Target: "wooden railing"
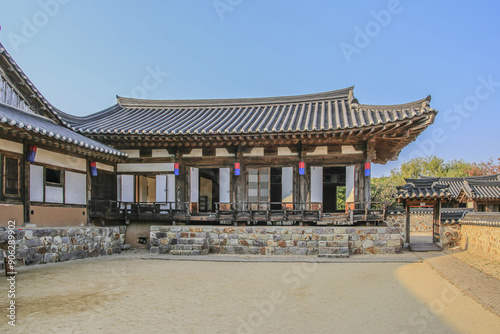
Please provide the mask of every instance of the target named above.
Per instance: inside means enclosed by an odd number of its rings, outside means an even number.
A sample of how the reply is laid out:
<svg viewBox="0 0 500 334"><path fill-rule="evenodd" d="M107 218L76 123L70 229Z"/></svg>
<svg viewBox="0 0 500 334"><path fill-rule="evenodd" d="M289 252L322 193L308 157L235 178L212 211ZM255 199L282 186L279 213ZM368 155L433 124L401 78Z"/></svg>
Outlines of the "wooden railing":
<svg viewBox="0 0 500 334"><path fill-rule="evenodd" d="M215 203L216 207L216 213L219 221L289 221L294 222L311 221L317 221L321 219L322 211L322 203L315 203L309 202L305 203L297 202L241 202L236 203Z"/></svg>
<svg viewBox="0 0 500 334"><path fill-rule="evenodd" d="M128 202L109 200L91 200L90 205L90 214L92 218L123 219L134 219L157 220L173 220L177 217L179 220L184 219L189 216L188 203L186 202L177 203L173 202Z"/></svg>
<svg viewBox="0 0 500 334"><path fill-rule="evenodd" d="M293 223L302 222L317 222L323 219L324 214L322 203L310 202L259 202L215 203L216 209L215 213L201 213L191 212L189 202L128 202L108 200L91 200L90 205L90 218L147 220L184 221L196 220L201 221L216 221L224 223L252 221L256 222L273 221L288 221ZM381 202L346 202L345 218L352 223L363 221L385 221L387 204ZM203 219L204 215L208 216Z"/></svg>
<svg viewBox="0 0 500 334"><path fill-rule="evenodd" d="M352 222L363 221L369 222L372 221L381 221L385 220L386 215L387 211L387 202L346 202L346 212L349 216L349 218Z"/></svg>

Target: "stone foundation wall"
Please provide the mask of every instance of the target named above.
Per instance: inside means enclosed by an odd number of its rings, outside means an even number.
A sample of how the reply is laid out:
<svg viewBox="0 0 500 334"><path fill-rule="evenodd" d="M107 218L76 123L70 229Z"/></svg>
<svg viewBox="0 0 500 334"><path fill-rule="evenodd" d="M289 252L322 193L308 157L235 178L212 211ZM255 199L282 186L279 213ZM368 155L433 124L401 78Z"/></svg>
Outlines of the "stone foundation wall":
<svg viewBox="0 0 500 334"><path fill-rule="evenodd" d="M453 223L443 223L442 221L440 228L440 240L443 247L449 247L449 248L458 246L460 242L461 238L461 226L457 222Z"/></svg>
<svg viewBox="0 0 500 334"><path fill-rule="evenodd" d="M433 230L433 214L431 213L410 213L410 232L432 232Z"/></svg>
<svg viewBox="0 0 500 334"><path fill-rule="evenodd" d="M406 228L405 230L406 222L406 214L404 213L389 213L386 218L385 222L388 227L396 227L400 229L401 237L403 241L405 240L406 236Z"/></svg>
<svg viewBox="0 0 500 334"><path fill-rule="evenodd" d="M126 226L109 227L41 228L14 229L16 252L16 266L32 265L37 264L48 263L108 255L121 252L121 245L124 243ZM5 228L0 228L0 249L7 250L9 243L9 231ZM3 258L1 268L3 271Z"/></svg>
<svg viewBox="0 0 500 334"><path fill-rule="evenodd" d="M317 255L350 254L364 254L393 253L401 251L402 242L401 229L397 227L275 227L271 226L251 227L173 226L152 226L150 234L150 251L154 253L169 253L174 249L179 249L178 244L186 241L196 245L202 245L207 241L209 253L220 254L288 255ZM199 254L198 250L194 250L192 254ZM190 246L186 245L186 249Z"/></svg>
<svg viewBox="0 0 500 334"><path fill-rule="evenodd" d="M460 244L461 248L475 254L495 260L500 261L500 227L495 227L475 225L461 225L461 239Z"/></svg>

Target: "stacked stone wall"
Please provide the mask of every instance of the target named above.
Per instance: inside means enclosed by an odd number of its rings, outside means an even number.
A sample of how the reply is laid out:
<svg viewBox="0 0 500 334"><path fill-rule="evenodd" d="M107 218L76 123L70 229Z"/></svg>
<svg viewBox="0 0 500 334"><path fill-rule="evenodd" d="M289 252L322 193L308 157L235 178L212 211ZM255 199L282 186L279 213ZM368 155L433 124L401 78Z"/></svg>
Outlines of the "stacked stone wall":
<svg viewBox="0 0 500 334"><path fill-rule="evenodd" d="M461 248L477 255L492 259L500 262L500 227L485 226L477 225L461 225L461 237L460 244Z"/></svg>
<svg viewBox="0 0 500 334"><path fill-rule="evenodd" d="M431 213L410 213L410 232L432 232L433 230L433 214Z"/></svg>
<svg viewBox="0 0 500 334"><path fill-rule="evenodd" d="M15 258L16 266L32 265L45 263L49 263L94 257L106 255L110 255L121 252L121 245L124 243L126 226L115 227L91 227L59 228L38 228L18 229L0 228L0 249L8 251L9 243L9 235L12 235L15 241ZM3 260L1 266L3 270Z"/></svg>
<svg viewBox="0 0 500 334"><path fill-rule="evenodd" d="M372 254L400 252L402 243L401 228L397 227L274 227L270 226L256 227L223 227L201 226L152 226L150 234L150 251L154 253L169 253L179 241L188 238L195 240L196 238L207 239L209 244L209 253L216 254L243 254L266 255L313 255L358 254Z"/></svg>
<svg viewBox="0 0 500 334"><path fill-rule="evenodd" d="M445 223L442 222L440 226L440 240L443 247L447 247L451 248L459 245L461 238L461 226L457 223L459 222Z"/></svg>

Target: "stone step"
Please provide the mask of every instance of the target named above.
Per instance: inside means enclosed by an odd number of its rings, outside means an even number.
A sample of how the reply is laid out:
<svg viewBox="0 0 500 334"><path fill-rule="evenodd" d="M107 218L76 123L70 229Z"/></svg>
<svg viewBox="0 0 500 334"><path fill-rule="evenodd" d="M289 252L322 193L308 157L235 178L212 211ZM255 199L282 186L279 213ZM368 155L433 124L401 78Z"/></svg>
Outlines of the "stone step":
<svg viewBox="0 0 500 334"><path fill-rule="evenodd" d="M190 245L182 244L178 244L176 245L172 245L171 250L200 250L209 249L208 243L207 245Z"/></svg>
<svg viewBox="0 0 500 334"><path fill-rule="evenodd" d="M349 247L319 247L318 251L318 255L324 255L341 254L345 254L349 255Z"/></svg>
<svg viewBox="0 0 500 334"><path fill-rule="evenodd" d="M208 244L208 239L206 238L178 238L177 240L177 244Z"/></svg>
<svg viewBox="0 0 500 334"><path fill-rule="evenodd" d="M319 254L318 257L323 258L349 258L349 254L348 253L346 254Z"/></svg>
<svg viewBox="0 0 500 334"><path fill-rule="evenodd" d="M195 255L207 255L209 251L208 249L203 249L205 250L171 250L169 254L172 255L190 255L188 256Z"/></svg>

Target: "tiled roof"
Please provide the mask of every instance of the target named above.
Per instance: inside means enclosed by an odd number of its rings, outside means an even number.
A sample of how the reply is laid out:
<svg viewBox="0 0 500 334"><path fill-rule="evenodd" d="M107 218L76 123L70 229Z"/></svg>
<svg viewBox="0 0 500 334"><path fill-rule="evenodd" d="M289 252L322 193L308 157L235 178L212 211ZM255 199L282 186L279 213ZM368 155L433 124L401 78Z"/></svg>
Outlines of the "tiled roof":
<svg viewBox="0 0 500 334"><path fill-rule="evenodd" d="M417 101L400 105L382 106L358 104L353 95L353 86L345 89L316 94L282 97L210 100L144 100L118 97L118 104L95 114L84 117L77 117L62 113L59 114L64 121L82 133L103 134L147 134L151 135L234 134L275 133L290 133L320 131L331 131L369 127L425 117L434 117L437 112L429 106L430 97Z"/></svg>
<svg viewBox="0 0 500 334"><path fill-rule="evenodd" d="M88 138L81 134L77 133L66 127L59 125L45 117L23 111L4 104L0 103L0 124L7 124L12 127L16 127L20 129L28 131L38 135L47 137L52 139L81 147L93 151L125 158L127 154Z"/></svg>
<svg viewBox="0 0 500 334"><path fill-rule="evenodd" d="M397 192L395 197L399 199L409 199L430 198L441 199L445 198L449 198L451 195L447 185L440 184L437 182L439 178L427 178L423 179L406 179L407 183L403 186L397 187Z"/></svg>
<svg viewBox="0 0 500 334"><path fill-rule="evenodd" d="M476 192L482 196L486 196L490 195L494 197L491 198L500 198L500 188L496 185L496 181L500 181L500 174L493 175L472 177L441 177L437 178L425 176L419 176L419 178L424 179L433 179L438 184L443 185L447 185L453 199L458 199L461 191L465 187L466 183L472 184L474 188L479 187ZM481 188L486 186L488 186L487 188Z"/></svg>
<svg viewBox="0 0 500 334"><path fill-rule="evenodd" d="M461 225L476 225L481 226L500 227L500 212L469 212L459 221Z"/></svg>
<svg viewBox="0 0 500 334"><path fill-rule="evenodd" d="M491 181L469 180L465 180L464 183L461 194L465 194L468 198L478 200L485 200L500 199L500 181Z"/></svg>
<svg viewBox="0 0 500 334"><path fill-rule="evenodd" d="M57 119L57 113L53 110L55 109L47 100L35 86L6 50L0 42L0 68L4 70L4 74L9 77L12 82L16 85L16 89L18 89L27 100L29 107L34 109L39 113L50 118Z"/></svg>

